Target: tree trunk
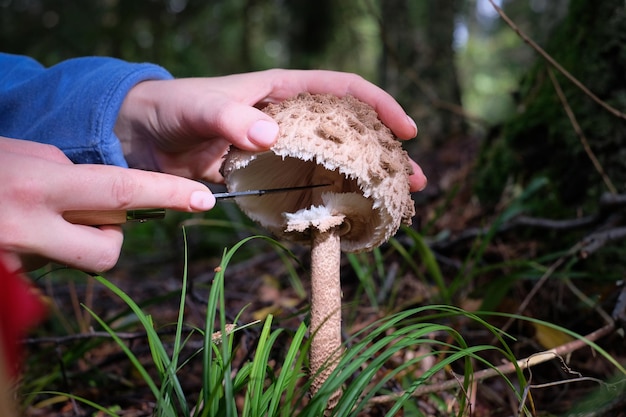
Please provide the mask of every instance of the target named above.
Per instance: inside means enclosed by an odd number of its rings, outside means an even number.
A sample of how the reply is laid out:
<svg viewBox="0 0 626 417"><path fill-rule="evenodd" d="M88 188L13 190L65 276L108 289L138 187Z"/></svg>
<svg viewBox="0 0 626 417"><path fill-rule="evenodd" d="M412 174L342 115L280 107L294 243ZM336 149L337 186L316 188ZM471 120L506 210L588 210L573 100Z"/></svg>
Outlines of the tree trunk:
<svg viewBox="0 0 626 417"><path fill-rule="evenodd" d="M601 193L607 191L606 183L575 130L574 124L567 115L562 100L566 100L577 123L608 178L620 193L626 191L626 120L609 113L544 60L539 58L537 65L522 79L518 107L522 111L502 127L502 133L497 139L486 144L478 165L481 169L478 180L481 198L486 201L498 199L507 181L513 179L524 184L537 176L547 177L555 193L553 199L542 198L538 206L554 215L557 208L574 208L596 203ZM545 49L560 64L598 97L623 112L626 108L626 7L622 0L609 0L601 2L589 2L585 0L572 0L567 16L554 30ZM560 98L548 70L554 74L564 93Z"/></svg>
<svg viewBox="0 0 626 417"><path fill-rule="evenodd" d="M381 26L383 42L383 54L381 66L381 83L405 108L410 115L416 119L420 133L421 141L425 140L435 145L453 136L464 133L466 128L462 118L455 114L453 109L461 104L461 97L454 56L453 42L456 19L460 4L460 0L416 2L409 0L385 0L381 2L382 21Z"/></svg>

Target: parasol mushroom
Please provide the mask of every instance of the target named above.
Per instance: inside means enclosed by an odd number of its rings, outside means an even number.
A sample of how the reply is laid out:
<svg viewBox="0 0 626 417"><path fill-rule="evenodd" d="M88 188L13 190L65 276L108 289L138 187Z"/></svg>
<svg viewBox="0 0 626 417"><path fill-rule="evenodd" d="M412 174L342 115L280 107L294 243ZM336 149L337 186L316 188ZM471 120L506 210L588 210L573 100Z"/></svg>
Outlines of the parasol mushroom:
<svg viewBox="0 0 626 417"><path fill-rule="evenodd" d="M238 199L237 203L246 214L278 237L311 245L311 334L310 364L312 377L311 394L315 394L334 369L341 353L341 307L340 262L341 251L356 252L371 250L389 239L402 223L409 224L415 211L409 190L409 175L413 172L408 156L391 132L379 119L372 107L351 96L341 97L303 93L292 99L268 106L263 110L275 119L280 127L279 138L270 151L257 153L231 148L221 169L229 191L312 184L330 184L326 187L308 189L277 196L263 196L253 199ZM338 396L331 400L336 403Z"/></svg>

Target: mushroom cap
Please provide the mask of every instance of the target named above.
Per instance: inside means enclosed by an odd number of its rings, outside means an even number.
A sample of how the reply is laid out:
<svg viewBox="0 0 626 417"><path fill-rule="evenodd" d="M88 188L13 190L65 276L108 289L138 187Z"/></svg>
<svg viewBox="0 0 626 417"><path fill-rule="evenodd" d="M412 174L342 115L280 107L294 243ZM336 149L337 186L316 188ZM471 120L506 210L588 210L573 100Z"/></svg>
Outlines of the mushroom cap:
<svg viewBox="0 0 626 417"><path fill-rule="evenodd" d="M352 252L371 250L388 240L398 229L401 224L410 224L415 211L409 188L409 176L412 172L409 157L393 134L380 120L372 107L351 96L340 98L330 95L315 95L304 93L294 98L268 106L263 110L276 120L280 128L278 140L269 151L257 153L231 148L224 161L222 172L229 191L290 187L304 185L325 184L329 186L254 197L236 199L238 206L251 218L279 237L305 242L310 240L309 227L321 229L338 226L342 228L341 246L343 251Z"/></svg>

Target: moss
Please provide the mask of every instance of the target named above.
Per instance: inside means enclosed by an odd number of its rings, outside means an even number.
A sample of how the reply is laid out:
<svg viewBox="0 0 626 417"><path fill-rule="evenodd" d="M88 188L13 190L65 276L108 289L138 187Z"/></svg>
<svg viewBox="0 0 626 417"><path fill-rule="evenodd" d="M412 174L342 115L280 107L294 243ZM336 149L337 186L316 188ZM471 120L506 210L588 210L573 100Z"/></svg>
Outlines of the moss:
<svg viewBox="0 0 626 417"><path fill-rule="evenodd" d="M553 185L557 198L564 207L585 206L595 203L600 193L606 190L604 182L587 155L566 114L548 75L548 64L541 59L520 82L519 106L520 112L503 125L498 136L482 149L480 171L477 177L476 190L482 201L492 202L500 196L508 179L513 178L522 185L539 176L548 178ZM598 96L618 109L626 109L626 7L623 1L589 2L585 0L572 0L568 16L555 30L546 49L548 53ZM557 74L558 80L583 132L607 174L619 191L626 191L626 122L607 112L561 75Z"/></svg>

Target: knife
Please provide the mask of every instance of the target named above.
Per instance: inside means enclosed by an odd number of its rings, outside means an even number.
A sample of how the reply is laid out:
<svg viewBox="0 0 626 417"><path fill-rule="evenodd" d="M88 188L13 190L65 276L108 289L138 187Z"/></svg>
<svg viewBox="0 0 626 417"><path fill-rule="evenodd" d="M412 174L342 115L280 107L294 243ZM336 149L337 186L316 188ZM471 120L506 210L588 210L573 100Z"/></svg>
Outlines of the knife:
<svg viewBox="0 0 626 417"><path fill-rule="evenodd" d="M167 210L163 208L147 208L145 209L137 209L125 210L121 209L103 210L74 210L63 212L64 219L70 223L93 226L108 225L116 225L123 224L127 222L144 222L150 220L164 219ZM289 192L328 186L332 184L316 184L310 185L265 189L250 190L233 192L212 193L217 200L230 199L239 197L262 196L266 194Z"/></svg>

